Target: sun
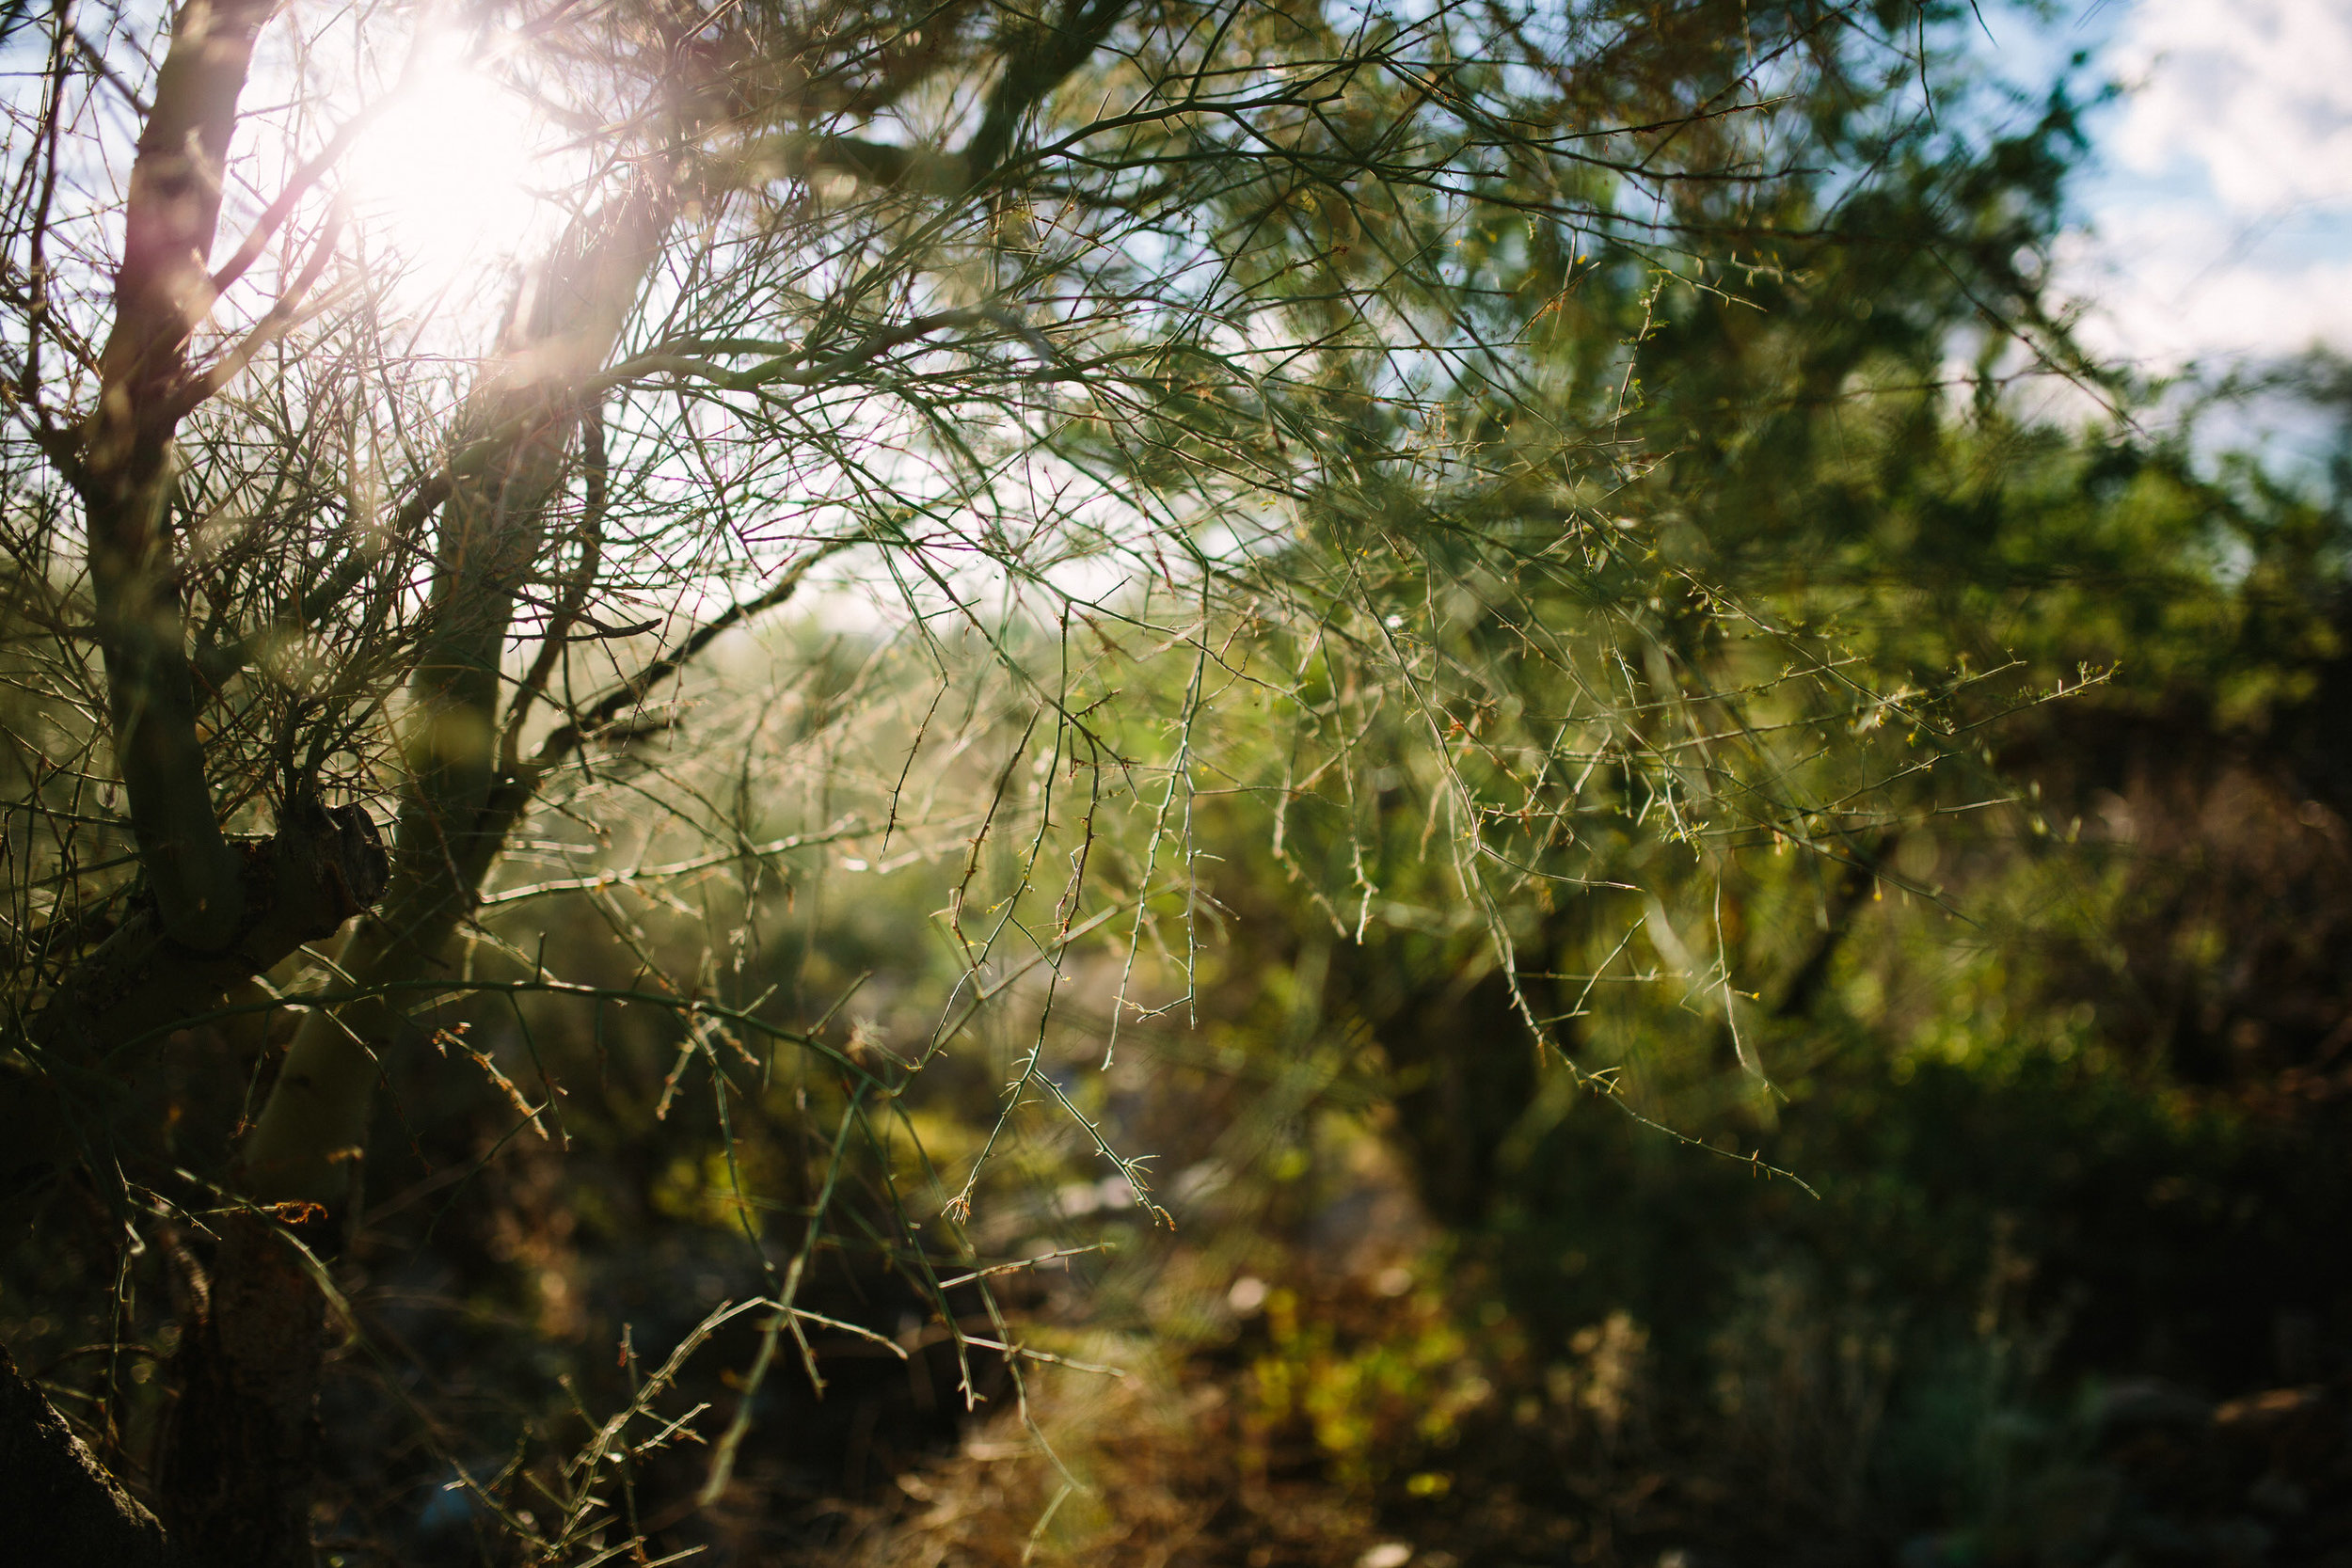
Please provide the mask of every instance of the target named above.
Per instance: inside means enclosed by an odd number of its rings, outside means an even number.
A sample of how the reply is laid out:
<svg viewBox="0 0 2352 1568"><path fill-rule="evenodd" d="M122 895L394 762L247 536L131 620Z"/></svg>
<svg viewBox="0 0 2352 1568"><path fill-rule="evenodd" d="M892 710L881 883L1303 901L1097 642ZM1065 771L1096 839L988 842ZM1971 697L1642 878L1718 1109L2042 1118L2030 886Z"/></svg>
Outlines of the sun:
<svg viewBox="0 0 2352 1568"><path fill-rule="evenodd" d="M537 240L552 216L533 189L548 151L547 127L518 92L468 66L453 46L412 75L355 146L344 173L356 215L391 249L404 272L403 292L441 293L472 272L494 273Z"/></svg>

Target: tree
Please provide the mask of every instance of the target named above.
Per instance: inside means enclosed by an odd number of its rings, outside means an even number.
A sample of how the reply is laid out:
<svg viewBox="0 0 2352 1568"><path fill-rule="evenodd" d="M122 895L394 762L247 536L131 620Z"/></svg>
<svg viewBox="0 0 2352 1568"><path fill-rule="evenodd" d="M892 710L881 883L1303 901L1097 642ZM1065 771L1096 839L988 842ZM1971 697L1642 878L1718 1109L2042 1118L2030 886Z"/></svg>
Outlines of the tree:
<svg viewBox="0 0 2352 1568"><path fill-rule="evenodd" d="M1756 91L1877 47L1869 15L1840 6L1624 8L1258 8L1211 4L554 7L473 12L453 36L569 138L548 205L564 219L498 323L418 319L388 235L340 183L371 118L430 84L451 24L425 10L278 14L251 0L190 0L158 31L124 13L91 36L69 7L14 25L41 69L19 80L7 279L8 586L18 700L12 1023L24 1121L95 1182L130 1237L161 1204L218 1232L159 1487L175 1540L195 1560L273 1564L308 1559L312 1407L325 1320L317 1269L350 1215L384 1057L415 1047L420 1002L474 982L445 958L518 824L554 784L657 724L665 686L719 637L818 582L875 588L914 631L961 623L1098 787L1133 752L1041 678L1032 628L1178 640L1194 660L1144 817L1137 921L1177 805L1189 805L1205 674L1238 624L1297 626L1323 654L1298 692L1358 668L1392 693L1440 758L1449 711L1406 618L1558 579L1605 608L1655 596L1655 557L1605 507L1639 457L1616 439L1632 383L1624 356L1584 369L1565 410L1499 434L1532 382L1519 352L1529 320L1480 259L1519 253L1568 300L1587 246L1630 273L1659 266L1777 178ZM176 1029L295 1006L302 1021L215 1195L165 1199L139 1173L140 1060ZM1511 964L1486 834L1513 777L1447 766L1461 884ZM1614 725L1614 752L1672 775L1682 766L1638 726ZM1120 585L1156 577L1188 610L1162 622ZM776 1021L733 1020L810 1051L821 1042ZM1374 584L1360 563L1382 551L1412 567ZM1731 604L1682 573L1702 619ZM1537 654L1554 680L1579 679L1578 657ZM1539 491L1491 529L1480 508ZM1526 636L1507 609L1481 636Z"/></svg>

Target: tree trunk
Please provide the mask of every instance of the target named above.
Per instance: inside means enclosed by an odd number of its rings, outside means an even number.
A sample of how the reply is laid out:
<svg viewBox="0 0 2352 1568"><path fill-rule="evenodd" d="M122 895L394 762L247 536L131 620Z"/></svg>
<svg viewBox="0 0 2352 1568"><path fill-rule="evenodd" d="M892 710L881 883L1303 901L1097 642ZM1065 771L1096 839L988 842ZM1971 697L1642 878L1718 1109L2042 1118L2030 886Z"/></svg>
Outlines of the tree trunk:
<svg viewBox="0 0 2352 1568"><path fill-rule="evenodd" d="M174 436L200 394L187 348L216 303L209 261L217 234L229 148L257 36L276 0L185 0L177 10L129 180L111 327L100 360L99 395L73 451L54 453L82 501L115 761L124 783L142 878L139 900L121 927L57 988L30 1032L41 1050L66 1049L80 1068L215 1003L233 984L275 965L304 942L326 937L381 893L388 866L373 826L359 809L330 810L315 800L286 800L274 838L240 845L225 834L209 784L168 519L178 479ZM286 1568L310 1561L307 1494L288 1479L307 1469L310 1406L290 1385L314 1385L319 1336L316 1296L281 1290L286 1251L258 1220L230 1223L222 1256L270 1302L248 1311L244 1286L191 1333L173 1497L197 1560L225 1568ZM58 1528L78 1531L35 1561L163 1561L164 1540L149 1520L73 1478L74 1451L57 1449L38 1396L8 1381L0 1440L58 1488ZM45 1528L52 1516L39 1507L9 1509L9 1529Z"/></svg>
<svg viewBox="0 0 2352 1568"><path fill-rule="evenodd" d="M141 897L114 933L67 976L45 1006L31 1034L45 1050L66 1050L83 1066L123 1044L148 1040L215 1002L239 984L274 967L304 943L330 938L353 916L374 905L385 892L389 865L380 834L363 808L329 808L298 800L286 811L273 837L233 843L235 901L248 919L223 948L197 948L174 935L156 896Z"/></svg>
<svg viewBox="0 0 2352 1568"><path fill-rule="evenodd" d="M216 954L231 946L246 927L242 860L222 832L207 781L168 523L178 476L173 442L191 388L187 345L216 302L207 261L216 237L229 144L257 32L274 8L273 0L187 0L178 10L131 174L112 326L101 358L100 393L68 473L84 505L97 628L104 658L112 736L140 860L162 933L193 954Z"/></svg>
<svg viewBox="0 0 2352 1568"><path fill-rule="evenodd" d="M380 911L353 928L338 959L360 999L305 1019L240 1160L246 1191L257 1199L345 1206L357 1176L380 1056L400 1037L411 996L371 988L433 976L446 944L468 913L519 811L511 759L500 757L501 704L509 683L500 669L520 593L542 563L549 512L563 491L567 451L582 421L578 388L609 359L658 256L677 205L668 186L650 180L566 235L517 312L501 362L469 397L457 445L473 433L501 432L505 445L453 483L441 511L428 636L420 651L404 739L406 779L394 837L390 883Z"/></svg>
<svg viewBox="0 0 2352 1568"><path fill-rule="evenodd" d="M104 662L112 744L126 791L142 879L141 901L122 927L56 991L31 1032L40 1046L72 1049L82 1062L212 1005L233 985L277 964L305 942L325 938L381 894L388 867L373 826L358 808L329 810L317 800L285 800L277 835L264 843L233 843L224 832L210 790L168 520L178 480L174 436L203 385L191 372L187 346L216 303L208 260L217 236L227 153L256 38L276 0L186 0L177 11L131 174L111 327L100 360L100 393L74 452L58 458L84 506L96 628Z"/></svg>
<svg viewBox="0 0 2352 1568"><path fill-rule="evenodd" d="M174 1541L190 1562L201 1568L309 1568L314 1561L310 1520L321 1433L314 1406L324 1350L324 1304L293 1245L260 1213L228 1215L215 1259L207 1311L188 1327L175 1362L181 1392L157 1479ZM323 1217L299 1228L315 1233L324 1229Z"/></svg>
<svg viewBox="0 0 2352 1568"><path fill-rule="evenodd" d="M178 1568L180 1560L156 1519L120 1487L0 1346L0 1514L9 1560L49 1568Z"/></svg>
<svg viewBox="0 0 2352 1568"><path fill-rule="evenodd" d="M374 1081L405 1025L407 994L374 988L429 975L473 901L522 804L499 764L501 661L520 593L542 564L549 513L562 492L567 451L581 420L577 388L609 357L656 258L675 209L667 190L648 183L577 229L548 264L513 326L503 359L469 398L455 444L478 447L442 505L430 626L413 682L404 751L407 771L383 907L353 928L338 958L358 1000L306 1016L239 1161L240 1185L259 1203L303 1206L311 1250L329 1257L356 1202ZM167 1510L196 1560L209 1568L292 1568L311 1562L308 1528L318 1442L315 1409L322 1361L322 1306L314 1283L263 1221L238 1216L217 1249L210 1319L182 1354L183 1406L168 1438L163 1481ZM501 446L485 457L477 444L494 433Z"/></svg>

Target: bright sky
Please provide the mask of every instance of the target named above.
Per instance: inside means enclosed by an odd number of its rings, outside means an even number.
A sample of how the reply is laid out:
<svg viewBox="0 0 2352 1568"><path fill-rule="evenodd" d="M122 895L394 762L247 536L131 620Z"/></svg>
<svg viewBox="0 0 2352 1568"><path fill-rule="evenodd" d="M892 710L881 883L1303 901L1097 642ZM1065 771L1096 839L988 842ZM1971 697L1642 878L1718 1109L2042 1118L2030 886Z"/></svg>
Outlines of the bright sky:
<svg viewBox="0 0 2352 1568"><path fill-rule="evenodd" d="M519 97L470 70L460 40L451 40L360 141L344 171L360 211L387 227L389 238L417 269L413 280L418 289L442 289L472 269L490 268L524 247L546 217L530 195L537 143L547 141Z"/></svg>
<svg viewBox="0 0 2352 1568"><path fill-rule="evenodd" d="M2163 372L2194 362L2210 369L2323 344L2352 354L2352 0L2091 0L2056 26L2059 50L2090 49L2093 68L2137 88L2092 120L2097 164L2075 188L2087 230L2065 247L2058 277L2073 293L2097 302L2085 329L2090 346Z"/></svg>

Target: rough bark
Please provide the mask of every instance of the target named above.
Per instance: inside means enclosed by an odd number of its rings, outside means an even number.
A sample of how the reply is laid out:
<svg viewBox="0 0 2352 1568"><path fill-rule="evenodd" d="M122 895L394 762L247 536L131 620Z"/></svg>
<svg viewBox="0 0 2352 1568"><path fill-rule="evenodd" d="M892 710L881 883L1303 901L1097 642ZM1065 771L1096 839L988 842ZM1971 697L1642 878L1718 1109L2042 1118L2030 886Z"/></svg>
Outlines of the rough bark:
<svg viewBox="0 0 2352 1568"><path fill-rule="evenodd" d="M158 1479L164 1508L179 1548L197 1568L307 1568L315 1561L310 1520L321 1436L315 1403L325 1345L324 1303L294 1248L259 1214L241 1212L228 1216L215 1258L207 1311L189 1327L175 1361L181 1391Z"/></svg>
<svg viewBox="0 0 2352 1568"><path fill-rule="evenodd" d="M70 1049L84 1062L100 1050L153 1037L282 960L305 942L326 940L384 895L389 866L380 835L364 810L297 801L286 811L276 834L266 839L234 841L236 904L246 915L241 928L225 931L226 946L209 949L193 945L175 935L155 896L142 897L113 934L67 977L43 1009L32 1034L45 1049Z"/></svg>
<svg viewBox="0 0 2352 1568"><path fill-rule="evenodd" d="M8 1560L50 1568L177 1568L181 1560L155 1517L126 1493L0 1346L0 1514Z"/></svg>

